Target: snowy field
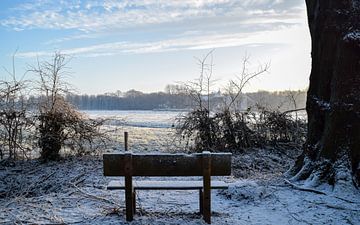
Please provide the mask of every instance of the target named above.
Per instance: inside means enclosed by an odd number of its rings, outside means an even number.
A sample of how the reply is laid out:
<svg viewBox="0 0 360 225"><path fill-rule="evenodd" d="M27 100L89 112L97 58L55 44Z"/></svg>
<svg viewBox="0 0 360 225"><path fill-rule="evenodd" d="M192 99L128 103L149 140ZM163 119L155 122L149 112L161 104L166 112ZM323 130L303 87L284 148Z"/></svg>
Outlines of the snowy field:
<svg viewBox="0 0 360 225"><path fill-rule="evenodd" d="M198 191L137 191L137 211L133 222L129 223L125 221L125 214L124 191L106 191L106 186L113 178L103 177L102 162L101 156L70 157L59 162L40 163L36 160L14 163L6 161L0 162L0 224L156 224L185 224L190 225L205 224L199 214ZM294 150L268 149L254 149L233 156L232 177L213 177L229 183L229 189L225 191L212 191L212 224L233 224L238 225L257 224L261 225L266 224L360 224L360 195L358 190L346 189L342 192L334 193L328 190L321 193L315 193L310 190L301 190L296 186L287 183L284 179L283 174L292 164L299 151ZM112 134L118 138L119 146L115 146L107 151L122 151L122 135L124 131L129 131L129 148L134 151L177 151L174 139L173 119L178 113L171 115L161 112L151 115L148 111L122 115L106 112L108 117L117 118L113 122L127 118L127 124L117 125L113 123L107 126L118 129ZM185 178L159 178L171 181L175 179L196 180L202 178L196 177ZM91 117L104 116L103 112L90 114ZM139 177L135 179L160 179Z"/></svg>
<svg viewBox="0 0 360 225"><path fill-rule="evenodd" d="M129 136L128 147L129 145L129 150L136 152L149 151L159 151L170 152L182 150L178 139L176 139L174 125L176 117L186 112L179 111L140 111L83 111L92 119L100 118L109 120L105 123L104 130L110 131L110 136L116 141L112 147L112 150L124 150L124 132L128 132Z"/></svg>

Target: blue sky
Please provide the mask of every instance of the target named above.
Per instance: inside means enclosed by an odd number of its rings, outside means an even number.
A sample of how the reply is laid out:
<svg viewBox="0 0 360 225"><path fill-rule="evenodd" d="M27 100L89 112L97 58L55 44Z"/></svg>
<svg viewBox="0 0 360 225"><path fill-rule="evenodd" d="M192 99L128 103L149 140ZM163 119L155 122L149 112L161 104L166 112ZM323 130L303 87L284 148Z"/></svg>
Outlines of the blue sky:
<svg viewBox="0 0 360 225"><path fill-rule="evenodd" d="M67 80L77 88L79 93L95 94L119 90L124 91L134 88L145 92L163 90L166 84L195 79L200 72L194 56L200 58L213 48L214 76L218 81L214 89L222 88L228 80L241 72L241 61L245 54L250 55L253 67L271 61L270 72L256 79L247 87L246 91L267 90L302 89L307 87L310 68L310 38L307 26L304 0L126 0L122 1L106 0L101 1L95 0L0 0L0 66L10 69L12 64L11 55L16 51L16 69L19 77L27 70L28 66L35 64L37 59L46 60L57 50L72 58L68 66L71 67L72 75ZM1 70L0 79L6 79L6 70ZM27 73L26 78L32 79L32 75Z"/></svg>

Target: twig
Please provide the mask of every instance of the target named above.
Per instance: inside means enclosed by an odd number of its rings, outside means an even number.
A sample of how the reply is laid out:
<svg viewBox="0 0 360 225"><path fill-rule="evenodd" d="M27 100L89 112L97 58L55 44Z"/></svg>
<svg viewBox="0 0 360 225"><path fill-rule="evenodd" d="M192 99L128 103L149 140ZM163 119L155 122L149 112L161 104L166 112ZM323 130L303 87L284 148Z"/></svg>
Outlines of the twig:
<svg viewBox="0 0 360 225"><path fill-rule="evenodd" d="M287 114L288 113L300 111L306 110L306 108L301 108L297 109L289 110L282 112L282 114Z"/></svg>
<svg viewBox="0 0 360 225"><path fill-rule="evenodd" d="M324 205L329 208L340 210L351 211L360 212L360 211L359 209L355 209L342 207L336 205L332 205L324 203L320 203L318 204Z"/></svg>
<svg viewBox="0 0 360 225"><path fill-rule="evenodd" d="M82 173L73 178L69 181L69 183L76 186L81 183L85 181L85 178L81 179L79 178L83 178L81 177L85 176L86 173L84 173L86 172Z"/></svg>
<svg viewBox="0 0 360 225"><path fill-rule="evenodd" d="M81 179L73 183L73 184L77 186L79 184L85 181L85 178Z"/></svg>
<svg viewBox="0 0 360 225"><path fill-rule="evenodd" d="M75 185L76 184L71 183L76 190L77 190L81 193L89 197L93 198L97 200L103 201L108 203L116 205L116 206L120 208L122 207L118 204L108 199L100 197L97 196L86 192Z"/></svg>
<svg viewBox="0 0 360 225"><path fill-rule="evenodd" d="M25 197L29 194L29 192L33 189L38 185L43 183L56 173L56 171L55 171L51 173L44 178L40 180L38 180L35 182L34 182L27 187L21 194L20 196Z"/></svg>
<svg viewBox="0 0 360 225"><path fill-rule="evenodd" d="M304 191L311 192L324 195L328 195L326 193L321 191L309 188L301 187L297 185L290 182L289 180L285 179L284 178L285 183L289 184L289 185L298 190Z"/></svg>
<svg viewBox="0 0 360 225"><path fill-rule="evenodd" d="M351 211L360 212L360 209L356 209L352 208L344 207L337 205L329 204L324 202L320 202L305 200L308 202L312 204L321 205L325 206L329 208L338 210Z"/></svg>
<svg viewBox="0 0 360 225"><path fill-rule="evenodd" d="M18 224L16 223L24 224L21 222L24 222L20 220L15 214L10 211L7 212L14 218L16 222L14 223Z"/></svg>
<svg viewBox="0 0 360 225"><path fill-rule="evenodd" d="M173 201L164 201L159 198L157 201L157 203L162 204L169 204L173 206L175 205L178 206L186 206L190 204L186 203L180 203Z"/></svg>
<svg viewBox="0 0 360 225"><path fill-rule="evenodd" d="M360 202L357 202L353 201L340 197L334 195L330 195L330 196L338 199L344 201L348 203L355 204L356 204L360 205Z"/></svg>
<svg viewBox="0 0 360 225"><path fill-rule="evenodd" d="M27 175L31 175L34 174L43 169L44 168L40 167L38 168L37 168L28 172L27 171Z"/></svg>

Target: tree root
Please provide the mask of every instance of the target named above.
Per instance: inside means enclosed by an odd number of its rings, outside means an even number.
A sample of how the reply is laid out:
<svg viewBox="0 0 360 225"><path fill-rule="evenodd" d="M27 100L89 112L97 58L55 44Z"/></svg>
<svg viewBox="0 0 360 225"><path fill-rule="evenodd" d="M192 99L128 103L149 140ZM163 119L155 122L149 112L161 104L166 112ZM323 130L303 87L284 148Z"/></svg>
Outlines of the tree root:
<svg viewBox="0 0 360 225"><path fill-rule="evenodd" d="M289 185L298 190L304 191L311 192L318 194L327 195L326 193L321 191L309 188L302 187L292 183L289 180L285 179L284 178L285 183L289 184Z"/></svg>
<svg viewBox="0 0 360 225"><path fill-rule="evenodd" d="M324 206L328 208L339 210L349 211L360 212L360 209L345 207L339 205L331 204L324 202L320 202L305 200L307 202L313 204L320 205Z"/></svg>

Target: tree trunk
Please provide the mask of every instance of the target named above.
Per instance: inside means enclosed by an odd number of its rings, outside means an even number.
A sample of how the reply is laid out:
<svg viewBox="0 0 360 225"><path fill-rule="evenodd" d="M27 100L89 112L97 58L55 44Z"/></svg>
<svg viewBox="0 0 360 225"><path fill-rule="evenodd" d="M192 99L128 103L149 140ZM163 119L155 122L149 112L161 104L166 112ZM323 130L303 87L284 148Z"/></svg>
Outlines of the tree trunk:
<svg viewBox="0 0 360 225"><path fill-rule="evenodd" d="M312 67L306 107L308 118L308 129L307 142L304 146L304 152L298 159L294 166L289 172L293 180L307 180L309 185L315 186L321 183L327 182L332 185L340 183L353 183L358 187L360 183L360 0L306 0L309 26L312 40Z"/></svg>

